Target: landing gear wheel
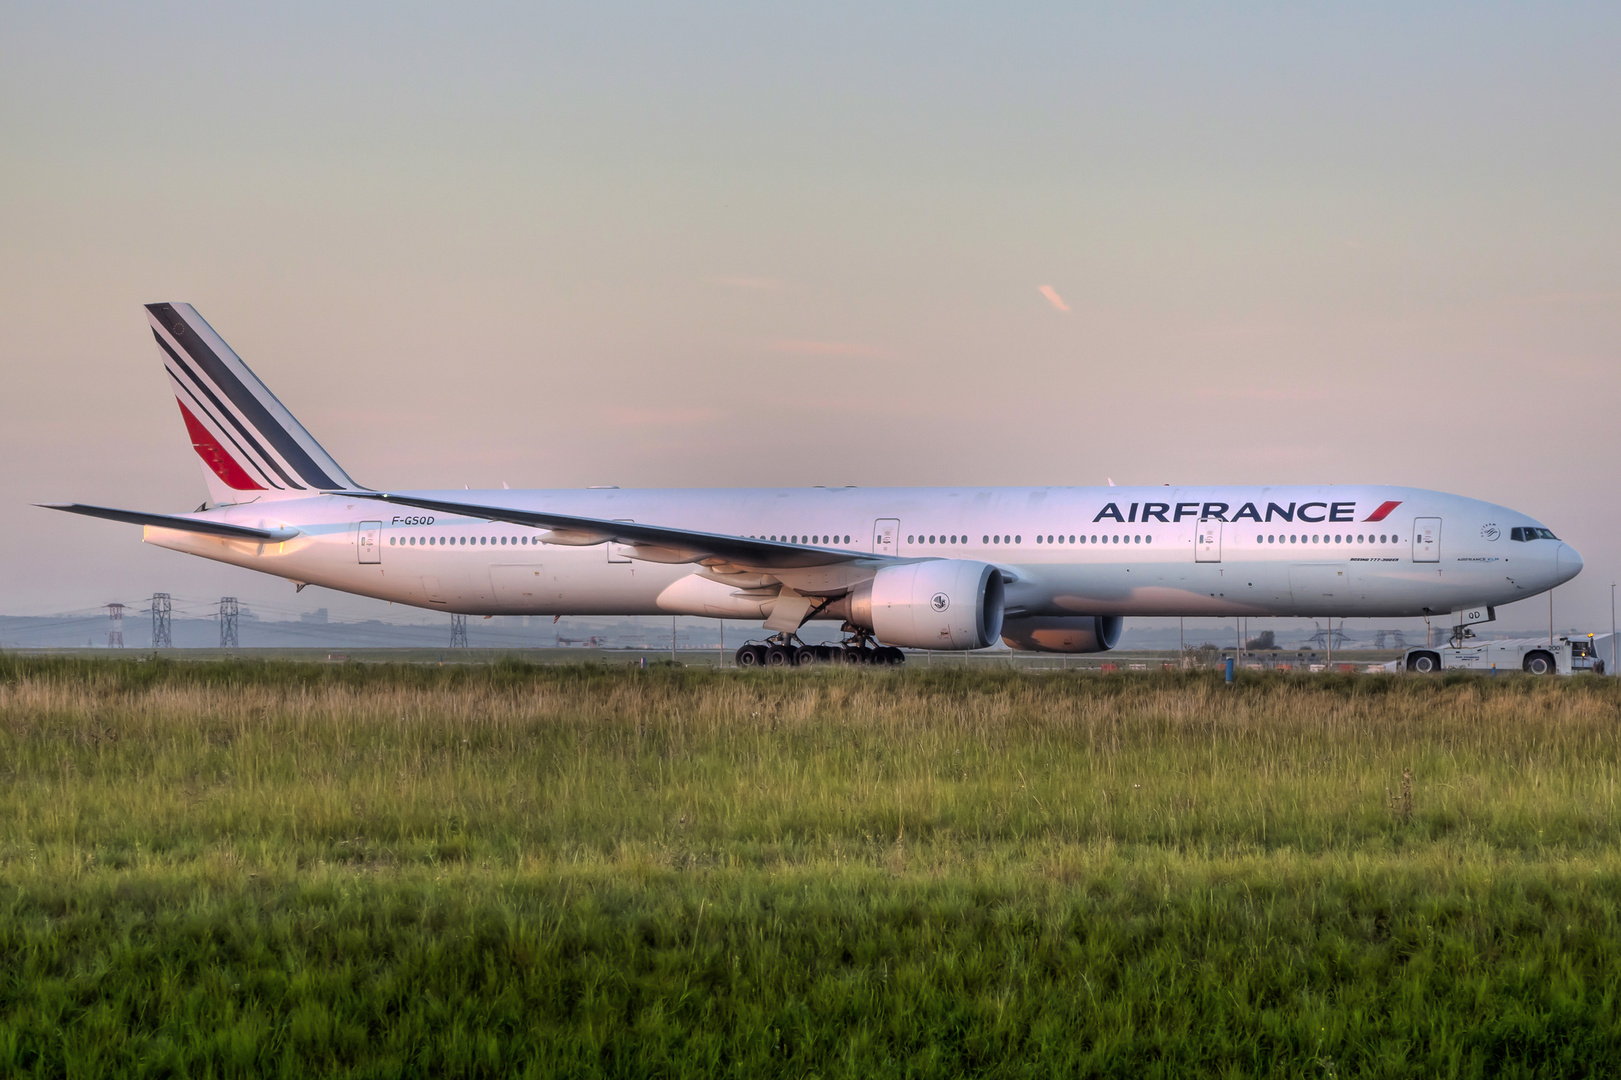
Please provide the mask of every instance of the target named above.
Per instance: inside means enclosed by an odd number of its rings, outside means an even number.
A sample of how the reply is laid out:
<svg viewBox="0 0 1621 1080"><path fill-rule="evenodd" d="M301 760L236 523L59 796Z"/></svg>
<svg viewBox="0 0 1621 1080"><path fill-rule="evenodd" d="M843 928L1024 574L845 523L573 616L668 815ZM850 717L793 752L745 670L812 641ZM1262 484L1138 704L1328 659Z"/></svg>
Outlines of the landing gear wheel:
<svg viewBox="0 0 1621 1080"><path fill-rule="evenodd" d="M741 668L750 668L764 665L766 648L756 645L744 645L738 649L735 655L737 666Z"/></svg>
<svg viewBox="0 0 1621 1080"><path fill-rule="evenodd" d="M767 647L765 651L765 664L769 667L785 667L792 666L794 661L794 651L792 647L779 644L774 644Z"/></svg>
<svg viewBox="0 0 1621 1080"><path fill-rule="evenodd" d="M892 666L900 666L904 664L906 659L904 652L900 649L895 647L883 647L879 651L883 658L882 662Z"/></svg>
<svg viewBox="0 0 1621 1080"><path fill-rule="evenodd" d="M818 663L835 663L841 660L840 650L835 647L824 645L813 646L815 653L815 657Z"/></svg>
<svg viewBox="0 0 1621 1080"><path fill-rule="evenodd" d="M802 646L794 650L793 659L794 666L807 667L815 663L818 659L815 648Z"/></svg>
<svg viewBox="0 0 1621 1080"><path fill-rule="evenodd" d="M1529 653L1524 659L1523 666L1526 672L1535 675L1544 675L1551 674L1557 671L1557 665L1552 655L1540 650Z"/></svg>
<svg viewBox="0 0 1621 1080"><path fill-rule="evenodd" d="M859 648L846 648L841 651L841 662L846 665L857 665L863 662L863 651Z"/></svg>

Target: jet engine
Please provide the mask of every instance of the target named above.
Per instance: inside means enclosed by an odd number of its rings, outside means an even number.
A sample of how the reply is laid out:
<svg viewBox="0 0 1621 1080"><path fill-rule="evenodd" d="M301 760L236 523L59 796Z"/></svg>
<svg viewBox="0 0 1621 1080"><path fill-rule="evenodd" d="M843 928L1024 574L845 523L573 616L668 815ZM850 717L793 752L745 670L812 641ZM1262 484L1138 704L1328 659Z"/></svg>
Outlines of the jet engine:
<svg viewBox="0 0 1621 1080"><path fill-rule="evenodd" d="M885 645L940 650L965 650L985 648L995 643L1003 629L1004 587L1000 572L987 563L968 560L932 560L884 567L869 581L840 601L836 612L856 625L868 628Z"/></svg>
<svg viewBox="0 0 1621 1080"><path fill-rule="evenodd" d="M1003 642L1014 650L1080 654L1108 651L1118 644L1123 628L1123 618L1119 616L1010 617L1003 625L1001 635Z"/></svg>

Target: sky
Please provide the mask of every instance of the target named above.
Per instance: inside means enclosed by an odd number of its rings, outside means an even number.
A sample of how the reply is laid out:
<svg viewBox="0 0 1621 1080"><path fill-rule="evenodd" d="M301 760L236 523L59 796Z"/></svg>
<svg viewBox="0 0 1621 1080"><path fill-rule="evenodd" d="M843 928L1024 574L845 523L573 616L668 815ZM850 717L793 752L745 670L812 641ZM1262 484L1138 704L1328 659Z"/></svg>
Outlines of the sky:
<svg viewBox="0 0 1621 1080"><path fill-rule="evenodd" d="M141 545L136 529L32 509L32 502L75 500L162 511L189 510L206 496L140 304L191 301L359 482L375 487L1103 484L1372 482L1430 487L1506 504L1543 521L1582 552L1588 568L1556 596L1561 625L1609 628L1610 584L1620 573L1616 414L1621 395L1620 8L1614 5L1169 5L169 4L0 6L0 545L0 613L57 613L164 591L366 618L388 609Z"/></svg>

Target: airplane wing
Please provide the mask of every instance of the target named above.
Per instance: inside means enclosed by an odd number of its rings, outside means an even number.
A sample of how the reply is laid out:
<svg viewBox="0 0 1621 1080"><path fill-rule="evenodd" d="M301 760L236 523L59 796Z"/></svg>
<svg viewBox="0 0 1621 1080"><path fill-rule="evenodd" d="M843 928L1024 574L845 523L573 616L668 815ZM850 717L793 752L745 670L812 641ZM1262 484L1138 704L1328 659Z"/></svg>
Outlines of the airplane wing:
<svg viewBox="0 0 1621 1080"><path fill-rule="evenodd" d="M574 546L589 546L610 541L635 546L637 557L653 562L718 564L727 563L739 568L767 572L860 563L872 568L902 560L894 556L720 534L640 523L616 521L549 512L474 504L373 491L341 491L328 494L397 504L421 509L550 530L542 542Z"/></svg>
<svg viewBox="0 0 1621 1080"><path fill-rule="evenodd" d="M263 529L174 515L156 514L75 503L62 504L35 504L41 507L122 522L236 539L269 542L285 541L299 534L296 528Z"/></svg>

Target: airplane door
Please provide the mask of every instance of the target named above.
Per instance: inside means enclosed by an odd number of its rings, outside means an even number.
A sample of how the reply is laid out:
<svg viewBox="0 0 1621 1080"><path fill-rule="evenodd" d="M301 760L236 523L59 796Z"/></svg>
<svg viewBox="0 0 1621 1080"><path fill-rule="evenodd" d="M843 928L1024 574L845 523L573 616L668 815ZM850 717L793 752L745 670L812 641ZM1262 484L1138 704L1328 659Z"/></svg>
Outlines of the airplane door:
<svg viewBox="0 0 1621 1080"><path fill-rule="evenodd" d="M632 546L610 541L606 544L607 552L607 563L628 563L632 561L630 554ZM633 519L615 519L629 524Z"/></svg>
<svg viewBox="0 0 1621 1080"><path fill-rule="evenodd" d="M1196 538L1195 558L1196 562L1221 563L1222 529L1223 522L1205 519L1199 522Z"/></svg>
<svg viewBox="0 0 1621 1080"><path fill-rule="evenodd" d="M877 554L894 555L899 555L899 544L898 540L899 526L899 519L879 519L875 522L873 542L873 552Z"/></svg>
<svg viewBox="0 0 1621 1080"><path fill-rule="evenodd" d="M365 521L358 523L356 543L357 547L357 559L360 564L375 564L381 562L380 536L382 525L381 521Z"/></svg>
<svg viewBox="0 0 1621 1080"><path fill-rule="evenodd" d="M1439 546L1441 531L1441 518L1416 518L1414 524L1413 551L1413 562L1440 562Z"/></svg>

